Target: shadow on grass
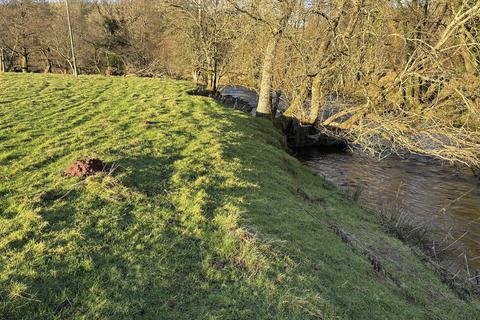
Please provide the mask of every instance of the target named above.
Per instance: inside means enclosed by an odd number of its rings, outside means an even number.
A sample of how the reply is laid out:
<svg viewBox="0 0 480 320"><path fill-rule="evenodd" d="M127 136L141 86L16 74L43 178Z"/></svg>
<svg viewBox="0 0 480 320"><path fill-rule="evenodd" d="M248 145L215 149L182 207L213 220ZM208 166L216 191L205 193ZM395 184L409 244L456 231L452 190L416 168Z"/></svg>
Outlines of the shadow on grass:
<svg viewBox="0 0 480 320"><path fill-rule="evenodd" d="M175 161L181 159L182 157L176 153L172 155L166 155L162 157L148 156L143 156L119 159L119 160L115 162L119 167L119 172L122 176L121 178L122 182L125 186L148 196L153 196L164 192L168 187L174 171L173 165Z"/></svg>

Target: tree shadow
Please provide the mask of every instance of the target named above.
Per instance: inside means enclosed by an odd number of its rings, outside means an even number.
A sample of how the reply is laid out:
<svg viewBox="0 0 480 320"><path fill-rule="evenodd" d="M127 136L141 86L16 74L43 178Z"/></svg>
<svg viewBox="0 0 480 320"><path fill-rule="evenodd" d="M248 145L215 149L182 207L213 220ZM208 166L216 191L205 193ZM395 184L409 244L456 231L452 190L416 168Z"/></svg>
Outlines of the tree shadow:
<svg viewBox="0 0 480 320"><path fill-rule="evenodd" d="M127 187L144 194L148 196L152 196L160 193L164 193L164 190L168 188L169 183L174 171L173 164L182 157L175 152L175 155L153 156L142 156L120 159L115 163L120 167L121 179L122 183Z"/></svg>

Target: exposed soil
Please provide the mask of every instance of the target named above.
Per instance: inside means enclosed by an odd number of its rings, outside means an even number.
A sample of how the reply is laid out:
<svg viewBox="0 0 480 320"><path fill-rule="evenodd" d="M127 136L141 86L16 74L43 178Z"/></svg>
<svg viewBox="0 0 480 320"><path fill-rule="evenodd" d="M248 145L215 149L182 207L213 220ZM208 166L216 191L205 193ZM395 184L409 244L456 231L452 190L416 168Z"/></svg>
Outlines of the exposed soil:
<svg viewBox="0 0 480 320"><path fill-rule="evenodd" d="M108 166L101 161L100 159L90 158L86 160L78 160L71 164L64 173L65 176L72 176L70 177L76 176L81 177L90 176L95 174L99 172L106 171Z"/></svg>

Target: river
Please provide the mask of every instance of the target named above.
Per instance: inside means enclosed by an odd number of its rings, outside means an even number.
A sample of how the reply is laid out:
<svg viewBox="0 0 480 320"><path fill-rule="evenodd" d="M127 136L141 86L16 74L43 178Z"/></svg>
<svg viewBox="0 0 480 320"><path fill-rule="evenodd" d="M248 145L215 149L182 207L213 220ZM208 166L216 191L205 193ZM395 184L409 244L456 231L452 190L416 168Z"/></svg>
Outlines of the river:
<svg viewBox="0 0 480 320"><path fill-rule="evenodd" d="M474 176L472 171L467 168L441 164L425 157L402 158L393 156L380 160L350 151L340 152L330 152L312 148L297 150L296 155L299 160L318 174L323 176L338 187L348 192L357 192L361 205L376 211L396 211L412 218L415 224L423 225L434 234L434 238L445 240L443 244L455 249L449 254L457 263L463 265L464 261L463 252L467 254L469 267L473 270L480 270L480 179Z"/></svg>
<svg viewBox="0 0 480 320"><path fill-rule="evenodd" d="M401 212L412 219L414 223L425 226L430 230L437 241L443 240L444 245L451 245L450 260L458 266L464 267L464 253L466 253L470 270L480 270L480 179L468 168L444 164L425 157L415 156L404 158L393 156L380 160L351 151L331 152L317 148L304 148L295 150L296 157L315 172L345 191L354 192L358 190L359 202L364 206L375 211L392 211ZM239 87L225 87L221 94L230 95L256 106L258 100L255 92Z"/></svg>

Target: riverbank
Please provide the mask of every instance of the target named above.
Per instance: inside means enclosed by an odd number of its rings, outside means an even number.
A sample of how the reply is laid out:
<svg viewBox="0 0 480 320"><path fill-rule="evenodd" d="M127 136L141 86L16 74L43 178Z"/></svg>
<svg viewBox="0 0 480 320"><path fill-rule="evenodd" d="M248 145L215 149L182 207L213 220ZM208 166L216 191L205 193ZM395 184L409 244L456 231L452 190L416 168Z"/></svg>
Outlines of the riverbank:
<svg viewBox="0 0 480 320"><path fill-rule="evenodd" d="M394 216L403 221L389 221L384 229L395 234L403 241L407 238L417 238L418 234L423 234L421 244L416 241L415 247L420 247L433 260L445 269L446 276L460 288L474 283L473 290L478 292L480 280L480 239L479 206L480 194L476 169L460 164L453 165L432 157L412 154L405 150L402 155L391 154L380 159L369 154L363 153L360 146L349 145L349 142L340 138L343 134L327 134L319 131L315 126L301 125L297 122L289 119L282 119L278 113L275 119L275 126L279 127L286 136L286 141L296 158L339 188L346 194L354 194L361 206L379 213L379 217L388 221ZM258 101L257 93L247 88L235 86L226 86L221 89L220 103L250 113ZM325 105L334 108L332 99ZM414 235L410 234L410 229L415 230Z"/></svg>
<svg viewBox="0 0 480 320"><path fill-rule="evenodd" d="M209 98L188 95L189 83L152 79L101 77L82 77L78 80L62 75L0 75L0 209L0 317L5 319L94 318L98 319L165 318L327 318L381 319L392 318L475 318L480 310L479 299L457 295L404 244L384 232L376 215L360 208L323 179L314 175L284 150L284 139L267 120L252 118L240 112L225 108ZM70 163L86 157L96 157L112 165L113 170L86 178L71 178L60 174Z"/></svg>

